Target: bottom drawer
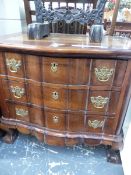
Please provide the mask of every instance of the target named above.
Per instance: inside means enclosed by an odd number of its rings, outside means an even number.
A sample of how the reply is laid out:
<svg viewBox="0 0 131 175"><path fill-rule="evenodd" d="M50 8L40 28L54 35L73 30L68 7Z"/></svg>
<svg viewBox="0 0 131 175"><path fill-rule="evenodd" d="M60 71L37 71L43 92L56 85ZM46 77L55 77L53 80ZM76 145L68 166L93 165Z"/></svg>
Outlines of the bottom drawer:
<svg viewBox="0 0 131 175"><path fill-rule="evenodd" d="M93 134L98 134L96 133L103 134L115 134L115 126L116 126L114 117L110 117L99 115L89 115L84 112L80 112L64 111L49 109L44 109L22 105L10 103L7 103L8 108L9 112L10 118L16 120L16 125L18 125L21 123L31 127L32 130L41 128L41 129L44 134L45 130L44 132L45 129L50 132L51 131L52 132L56 131L56 133L61 133L66 137L67 132L71 137L71 135L82 138L82 135L85 135L87 131L87 135L92 133Z"/></svg>

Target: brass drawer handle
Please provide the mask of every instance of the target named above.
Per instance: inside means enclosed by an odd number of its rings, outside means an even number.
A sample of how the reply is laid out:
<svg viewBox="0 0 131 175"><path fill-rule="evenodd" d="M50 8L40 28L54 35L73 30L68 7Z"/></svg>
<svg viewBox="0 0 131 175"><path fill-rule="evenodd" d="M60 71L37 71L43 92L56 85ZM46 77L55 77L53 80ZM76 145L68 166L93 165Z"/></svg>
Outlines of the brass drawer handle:
<svg viewBox="0 0 131 175"><path fill-rule="evenodd" d="M15 86L11 86L10 89L13 94L15 98L22 98L24 96L25 92L24 88L21 88L17 86L13 87Z"/></svg>
<svg viewBox="0 0 131 175"><path fill-rule="evenodd" d="M59 121L59 117L57 116L53 116L53 121L54 123L58 123Z"/></svg>
<svg viewBox="0 0 131 175"><path fill-rule="evenodd" d="M58 63L53 62L52 64L51 62L51 70L52 72L56 72L58 69Z"/></svg>
<svg viewBox="0 0 131 175"><path fill-rule="evenodd" d="M107 104L109 100L109 98L107 97L98 96L96 97L91 97L91 101L92 103L95 108L104 108L105 104Z"/></svg>
<svg viewBox="0 0 131 175"><path fill-rule="evenodd" d="M100 68L95 68L95 74L98 80L102 82L104 82L108 81L111 76L113 75L114 71L114 69L113 68L109 69L107 67L104 67Z"/></svg>
<svg viewBox="0 0 131 175"><path fill-rule="evenodd" d="M59 95L57 91L53 91L55 92L52 92L52 97L54 100L58 100L59 96Z"/></svg>
<svg viewBox="0 0 131 175"><path fill-rule="evenodd" d="M23 117L28 115L28 111L21 108L16 108L16 115L21 116Z"/></svg>
<svg viewBox="0 0 131 175"><path fill-rule="evenodd" d="M14 72L14 73L18 71L18 69L20 69L21 64L21 60L15 60L14 58L10 59L7 58L6 60L6 64L10 71L10 72Z"/></svg>
<svg viewBox="0 0 131 175"><path fill-rule="evenodd" d="M104 121L94 120L93 121L89 120L88 121L88 125L93 128L94 128L94 129L103 127L104 123Z"/></svg>

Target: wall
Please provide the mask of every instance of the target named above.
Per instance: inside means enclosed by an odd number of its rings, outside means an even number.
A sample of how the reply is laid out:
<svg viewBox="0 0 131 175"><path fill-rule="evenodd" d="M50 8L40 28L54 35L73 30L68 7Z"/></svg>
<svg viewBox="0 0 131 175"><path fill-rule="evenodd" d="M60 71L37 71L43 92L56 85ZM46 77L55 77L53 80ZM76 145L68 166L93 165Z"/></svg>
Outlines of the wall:
<svg viewBox="0 0 131 175"><path fill-rule="evenodd" d="M127 113L123 129L124 129L125 138L124 143L124 147L122 151L121 152L121 156L122 162L124 173L126 175L130 175L131 173L131 164L130 166L131 162L131 102L130 102Z"/></svg>
<svg viewBox="0 0 131 175"><path fill-rule="evenodd" d="M23 14L21 9L23 9L23 0L0 0L0 35L3 35L13 33L21 32L23 29L22 27L25 22L25 18Z"/></svg>

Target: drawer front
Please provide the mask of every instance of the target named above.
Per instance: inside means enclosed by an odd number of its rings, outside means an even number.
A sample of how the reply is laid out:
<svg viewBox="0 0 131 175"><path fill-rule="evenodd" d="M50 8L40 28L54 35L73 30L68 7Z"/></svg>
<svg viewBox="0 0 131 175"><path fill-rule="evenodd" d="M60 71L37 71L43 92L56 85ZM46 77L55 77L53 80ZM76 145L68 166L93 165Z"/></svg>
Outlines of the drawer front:
<svg viewBox="0 0 131 175"><path fill-rule="evenodd" d="M9 111L10 118L18 120L26 122L30 122L32 124L44 127L45 125L45 121L44 112L43 110L39 108L31 107L24 105L15 104L11 103L7 103L7 104Z"/></svg>
<svg viewBox="0 0 131 175"><path fill-rule="evenodd" d="M26 81L26 83L22 81L16 80L10 80L2 79L2 81L4 89L5 95L5 99L12 100L18 102L22 102L26 103L28 102L32 104L37 106L41 106L41 107L43 106L43 102L42 89L41 83L35 82L35 83L30 81Z"/></svg>
<svg viewBox="0 0 131 175"><path fill-rule="evenodd" d="M42 87L41 83L37 82L34 82L28 81L28 90L29 94L28 97L28 101L32 104L42 107L43 105L43 96Z"/></svg>
<svg viewBox="0 0 131 175"><path fill-rule="evenodd" d="M127 67L127 61L122 60L118 60L120 61L117 61L115 72L115 73L114 79L113 86L120 86L121 88L124 78Z"/></svg>
<svg viewBox="0 0 131 175"><path fill-rule="evenodd" d="M5 53L5 62L7 73L7 75L17 77L23 78L24 76L24 70L23 57L22 55L14 53Z"/></svg>
<svg viewBox="0 0 131 175"><path fill-rule="evenodd" d="M34 107L29 107L28 110L29 108L30 118L30 123L32 123L32 124L44 127L45 125L45 120L44 111L42 109Z"/></svg>
<svg viewBox="0 0 131 175"><path fill-rule="evenodd" d="M120 93L119 91L93 90L84 89L84 88L80 86L76 88L65 86L45 85L41 85L41 83L37 82L35 83L31 81L26 81L26 83L22 81L16 80L10 80L2 79L3 87L4 87L5 99L12 100L18 102L22 102L26 103L28 102L32 104L40 107L44 106L50 108L60 109L67 110L67 109L77 111L81 110L90 112L91 113L101 113L105 115L111 114L115 114L117 110L117 106L119 99Z"/></svg>
<svg viewBox="0 0 131 175"><path fill-rule="evenodd" d="M102 116L97 116L91 115L93 116L88 115L90 116L87 116L86 123L86 130L87 132L96 133L100 133L111 134L115 134L115 130L114 125L115 120L116 119Z"/></svg>
<svg viewBox="0 0 131 175"><path fill-rule="evenodd" d="M53 58L41 57L30 55L22 55L15 53L10 53L6 52L6 53L0 55L3 59L2 58L0 63L1 67L1 71L0 69L1 74L6 74L10 76L18 77L22 78L26 77L26 78L34 80L40 82L42 81L47 83L64 84L84 85L99 86L115 86L120 87L122 84L127 66L127 61L121 60L116 60L96 59L98 60L92 59L84 59L74 58L76 59L70 58Z"/></svg>
<svg viewBox="0 0 131 175"><path fill-rule="evenodd" d="M83 112L64 112L57 110L46 110L48 109L43 110L38 108L30 107L28 106L15 104L11 103L7 103L8 108L9 112L9 118L22 121L25 122L27 122L36 126L39 126L44 127L50 130L62 131L75 132L85 132L98 133L111 134L115 134L115 118L106 116L90 115L88 115Z"/></svg>
<svg viewBox="0 0 131 175"><path fill-rule="evenodd" d="M45 106L49 108L65 109L67 109L68 95L68 90L66 88L60 87L55 87L53 88L52 86L52 88L46 85L45 84L43 88L44 100L43 98L44 102L44 106Z"/></svg>
<svg viewBox="0 0 131 175"><path fill-rule="evenodd" d="M86 123L86 130L87 132L98 133L102 133L103 131L105 120L106 119L102 116L97 117L93 116L87 116Z"/></svg>
<svg viewBox="0 0 131 175"><path fill-rule="evenodd" d="M81 132L85 131L84 120L85 122L85 114L81 112L72 112L68 113L68 118L67 127L67 131L74 132L80 132L81 130Z"/></svg>
<svg viewBox="0 0 131 175"><path fill-rule="evenodd" d="M46 110L44 111L45 115L45 127L49 129L64 131L65 131L66 127L66 113L57 111L49 111Z"/></svg>
<svg viewBox="0 0 131 175"><path fill-rule="evenodd" d="M69 58L71 59L57 58L43 58L42 63L43 61L42 73L43 71L43 81L48 83L65 84L76 84L80 85L83 84L87 84L89 80L90 69L90 65L91 61L89 58L89 60L85 59L75 59Z"/></svg>
<svg viewBox="0 0 131 175"><path fill-rule="evenodd" d="M89 59L78 59L74 58L76 59L70 59L69 72L69 84L80 85L84 85L88 84L90 77L90 72L91 60Z"/></svg>
<svg viewBox="0 0 131 175"><path fill-rule="evenodd" d="M2 83L4 88L3 88L5 95L5 99L16 101L23 102L27 102L27 97L26 84L24 82L16 81L11 81L3 79L2 78Z"/></svg>
<svg viewBox="0 0 131 175"><path fill-rule="evenodd" d="M42 64L43 62L42 67L43 81L49 83L63 84L67 84L68 83L69 71L69 59L65 59L61 58L60 59L56 58L49 58L43 57L42 60Z"/></svg>
<svg viewBox="0 0 131 175"><path fill-rule="evenodd" d="M102 113L106 115L107 113L110 114L115 114L117 110L117 106L119 99L120 92L110 91L96 91L90 90L88 100L88 111L97 113L98 112Z"/></svg>
<svg viewBox="0 0 131 175"><path fill-rule="evenodd" d="M40 57L31 55L27 55L25 56L26 62L26 66L25 64L26 68L26 76L29 80L30 79L40 82L42 81L41 70L41 61Z"/></svg>
<svg viewBox="0 0 131 175"><path fill-rule="evenodd" d="M14 109L15 111L16 119L18 120L27 121L25 122L30 122L30 118L29 109L27 106L15 105Z"/></svg>
<svg viewBox="0 0 131 175"><path fill-rule="evenodd" d="M106 86L104 85L113 86L113 85L116 86L121 86L122 84L126 69L127 65L127 61L122 61L118 60L120 61L112 60L93 60L92 64L91 77L91 85L97 85Z"/></svg>
<svg viewBox="0 0 131 175"><path fill-rule="evenodd" d="M72 89L74 88L70 89L72 88L69 89L68 102L68 108L71 110L86 110L87 108L86 104L87 96L87 90L83 89L80 87L77 89Z"/></svg>
<svg viewBox="0 0 131 175"><path fill-rule="evenodd" d="M23 121L28 122L30 122L29 108L26 106L14 104L8 103L8 108L12 110L9 111L10 115L10 118L14 118L14 119Z"/></svg>

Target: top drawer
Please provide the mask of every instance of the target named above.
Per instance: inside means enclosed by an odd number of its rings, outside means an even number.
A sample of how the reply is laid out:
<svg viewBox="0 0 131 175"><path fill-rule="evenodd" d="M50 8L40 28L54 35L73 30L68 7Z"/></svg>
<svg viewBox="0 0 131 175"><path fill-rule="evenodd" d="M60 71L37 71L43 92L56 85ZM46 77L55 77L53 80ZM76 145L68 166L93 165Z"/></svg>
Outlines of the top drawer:
<svg viewBox="0 0 131 175"><path fill-rule="evenodd" d="M42 57L30 55L22 55L14 53L5 53L5 59L0 58L1 73L3 70L4 64L6 65L5 68L5 73L1 74L6 74L10 76L13 76L21 78L25 77L25 78L34 80L40 82L52 83L59 84L80 85L97 86L121 86L123 81L126 70L127 65L127 61L121 60L98 59L73 58L60 58L46 57Z"/></svg>

